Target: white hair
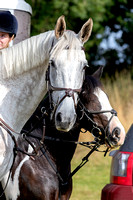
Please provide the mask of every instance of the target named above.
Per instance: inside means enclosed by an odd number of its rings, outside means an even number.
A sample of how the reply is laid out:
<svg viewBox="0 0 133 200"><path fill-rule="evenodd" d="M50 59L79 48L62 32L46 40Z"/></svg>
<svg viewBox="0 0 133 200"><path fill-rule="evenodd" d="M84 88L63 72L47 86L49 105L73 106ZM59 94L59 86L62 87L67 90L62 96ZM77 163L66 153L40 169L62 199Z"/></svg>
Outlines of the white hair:
<svg viewBox="0 0 133 200"><path fill-rule="evenodd" d="M54 37L54 31L50 31L43 33L25 40L13 46L6 49L1 50L0 53L0 77L4 79L13 77L14 76L22 74L22 73L27 71L32 68L39 67L37 66L45 65L45 63L49 58L49 52L51 48Z"/></svg>
<svg viewBox="0 0 133 200"><path fill-rule="evenodd" d="M56 57L57 56L59 55L62 50L66 48L67 50L67 48L69 49L68 53L70 53L72 49L73 50L81 50L82 46L82 44L77 36L77 34L76 34L72 31L65 31L63 35L60 39L56 45L55 43L55 45L51 52L52 56Z"/></svg>

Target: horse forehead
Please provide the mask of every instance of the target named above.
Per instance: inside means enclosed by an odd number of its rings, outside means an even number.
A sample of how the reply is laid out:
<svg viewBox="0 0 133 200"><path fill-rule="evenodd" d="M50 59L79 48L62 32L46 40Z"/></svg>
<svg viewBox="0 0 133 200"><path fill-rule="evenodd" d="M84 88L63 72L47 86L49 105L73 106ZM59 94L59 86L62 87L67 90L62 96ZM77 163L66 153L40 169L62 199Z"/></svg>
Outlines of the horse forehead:
<svg viewBox="0 0 133 200"><path fill-rule="evenodd" d="M65 66L65 65L69 66L69 64L73 64L75 66L79 64L85 63L86 62L86 58L85 54L83 50L65 50L65 49L61 51L60 52L57 56L52 57L52 59L50 59L55 61L57 65L60 64Z"/></svg>
<svg viewBox="0 0 133 200"><path fill-rule="evenodd" d="M113 109L112 108L111 106L108 98L104 91L100 88L97 88L94 92L94 93L97 97L101 105L101 110L109 109Z"/></svg>
<svg viewBox="0 0 133 200"><path fill-rule="evenodd" d="M75 48L73 49L81 47L82 45L81 41L79 40L78 35L74 32L70 30L71 31L68 31L64 32L64 34L59 43L59 45L64 45L62 44L67 45L65 44L69 45L69 48Z"/></svg>
<svg viewBox="0 0 133 200"><path fill-rule="evenodd" d="M71 55L76 55L74 56L80 57L81 55L83 56L85 54L83 50L83 46L81 42L78 38L76 34L70 31L66 31L68 32L65 32L64 36L56 43L51 52L51 56L56 57L56 58L62 54L63 56L63 54L68 56L69 54L69 59Z"/></svg>
<svg viewBox="0 0 133 200"><path fill-rule="evenodd" d="M70 61L68 60L67 62L67 59L65 63L60 62L59 64L57 61L57 76L64 77L68 77L70 82L70 78L73 77L79 78L80 81L82 77L82 66L83 64L81 62L73 60L72 62L72 60Z"/></svg>

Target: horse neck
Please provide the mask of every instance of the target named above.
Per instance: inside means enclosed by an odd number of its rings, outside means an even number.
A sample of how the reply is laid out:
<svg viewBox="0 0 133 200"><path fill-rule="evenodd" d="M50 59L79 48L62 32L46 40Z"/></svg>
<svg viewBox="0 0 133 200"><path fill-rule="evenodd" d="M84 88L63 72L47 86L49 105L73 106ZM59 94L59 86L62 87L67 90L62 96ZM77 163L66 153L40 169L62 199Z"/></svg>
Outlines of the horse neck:
<svg viewBox="0 0 133 200"><path fill-rule="evenodd" d="M52 48L52 44L51 40L50 40L50 44L48 45L49 41L48 38L50 39L53 32L50 32L47 37L47 43L46 45L46 41L43 48L44 50L46 46L51 46L47 48L47 52L42 61L40 56L40 63L35 63L36 67L32 66L30 70L25 68L25 62L23 67L23 71L26 70L23 73L18 70L17 74L13 74L13 68L11 74L11 66L9 66L9 71L5 72L4 78L0 79L0 96L1 94L0 103L0 117L4 119L6 123L14 129L19 132L22 128L24 124L32 114L37 106L40 102L46 93L47 87L46 89L45 75L48 65L48 59L50 48ZM8 51L12 51L11 55L12 55L14 68L15 70L14 55L13 57L14 53L11 49ZM39 46L36 53L37 57L38 56ZM20 66L18 66L19 70ZM19 46L18 44L17 49ZM15 45L14 48L16 48ZM53 37L52 40L54 39ZM21 54L20 57L22 56ZM27 57L29 56L28 54ZM22 61L21 64L22 66Z"/></svg>
<svg viewBox="0 0 133 200"><path fill-rule="evenodd" d="M1 79L6 79L14 77L30 70L44 64L49 58L49 53L52 47L53 42L54 38L54 33L53 31L49 31L39 35L31 37L9 48L1 50L0 53L0 75Z"/></svg>
<svg viewBox="0 0 133 200"><path fill-rule="evenodd" d="M75 152L77 145L75 143L71 143L71 141L78 141L80 131L80 127L78 126L77 126L72 130L66 133L65 132L61 132L57 130L56 129L53 125L49 126L49 124L45 126L49 127L47 128L46 129L46 135L51 137L54 138L59 138L60 142L47 141L46 144L49 151L56 160L57 162L60 166L64 166L68 164L70 164L71 161Z"/></svg>

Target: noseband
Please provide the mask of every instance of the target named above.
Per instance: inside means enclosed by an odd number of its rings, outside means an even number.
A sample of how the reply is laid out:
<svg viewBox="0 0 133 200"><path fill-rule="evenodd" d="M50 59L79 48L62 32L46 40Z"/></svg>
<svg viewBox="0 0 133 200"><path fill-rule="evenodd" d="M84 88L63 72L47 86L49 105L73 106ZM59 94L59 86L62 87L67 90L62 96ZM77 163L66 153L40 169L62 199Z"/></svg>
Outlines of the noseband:
<svg viewBox="0 0 133 200"><path fill-rule="evenodd" d="M49 63L48 69L46 73L46 76L47 88L49 95L49 102L51 110L55 109L54 110L54 114L55 112L62 101L67 97L72 97L74 104L75 110L77 106L76 103L74 95L75 91L76 93L80 93L82 88L82 87L78 89L67 88L59 87L55 87L51 84L50 77L50 65ZM65 91L65 95L63 96L55 107L52 105L54 104L52 99L52 95L51 95L53 91Z"/></svg>
<svg viewBox="0 0 133 200"><path fill-rule="evenodd" d="M84 114L86 116L88 120L92 122L92 127L93 127L91 131L92 135L94 133L92 132L96 129L99 133L99 137L101 137L102 136L103 138L102 132L104 135L104 139L103 143L105 143L111 147L112 146L109 141L107 136L107 132L109 128L109 125L111 121L114 116L117 116L117 112L113 109L109 110L97 111L90 111L85 107L81 101L80 99L79 101L79 105L81 109L82 115L83 116L79 119L82 119ZM97 123L92 119L91 119L90 115L97 114L102 114L104 113L110 113L112 114L105 128L103 128L99 127Z"/></svg>

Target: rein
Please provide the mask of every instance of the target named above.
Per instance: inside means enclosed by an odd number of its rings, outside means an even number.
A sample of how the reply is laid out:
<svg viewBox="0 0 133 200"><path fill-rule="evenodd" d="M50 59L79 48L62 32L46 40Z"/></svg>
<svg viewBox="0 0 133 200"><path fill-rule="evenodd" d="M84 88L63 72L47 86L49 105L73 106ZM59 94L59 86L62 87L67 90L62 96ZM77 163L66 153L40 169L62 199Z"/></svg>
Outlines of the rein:
<svg viewBox="0 0 133 200"><path fill-rule="evenodd" d="M55 138L47 136L44 136L44 139L47 140L54 142L72 143L76 145L78 144L89 148L91 149L88 154L84 157L83 158L81 162L68 176L67 180L64 180L57 169L56 168L54 164L51 159L51 157L50 159L47 153L47 149L46 149L44 144L42 143L41 142L42 137L37 136L37 137L30 132L29 131L29 136L34 138L38 139L40 143L38 144L40 144L38 149L40 150L45 157L48 162L52 168L55 172L60 182L61 186L63 186L67 185L69 181L89 160L88 159L94 151L103 152L104 152L104 156L106 156L106 155L109 150L108 146L106 150L107 151L101 151L97 149L103 144L103 141L99 139L95 139L95 141L85 142L72 141L64 140L59 138Z"/></svg>
<svg viewBox="0 0 133 200"><path fill-rule="evenodd" d="M10 127L10 126L3 121L4 120L0 118L0 126L7 131L7 132L11 137L14 143L15 147L17 147L17 143L15 138L13 134L11 133L14 132L16 134L20 134L16 132Z"/></svg>
<svg viewBox="0 0 133 200"><path fill-rule="evenodd" d="M42 152L45 157L52 168L55 172L60 181L61 186L63 186L67 185L69 181L83 166L89 161L88 159L94 151L98 151L101 152L97 149L101 146L102 143L100 141L95 142L95 145L90 147L88 144L94 143L94 141L90 142L84 142L85 145L86 143L87 147L92 148L86 156L84 157L83 158L81 162L68 176L67 180L64 180L57 169L56 168L53 164L47 153L45 148L43 144L43 147L41 149ZM80 144L84 146L86 146L82 144L84 143L83 142L67 141L64 140L63 142L67 142L76 144ZM58 139L60 140L54 140L51 138L44 138L47 139L54 141L62 142L62 140ZM106 151L102 151L105 152L104 156L106 156L107 151L108 153L108 147Z"/></svg>
<svg viewBox="0 0 133 200"><path fill-rule="evenodd" d="M67 185L69 180L86 164L89 160L88 159L94 151L98 151L101 152L98 149L100 146L104 144L104 140L99 138L95 138L95 141L85 142L63 140L63 139L51 137L49 136L45 136L45 126L46 128L45 119L43 122L43 136L36 136L32 134L31 129L27 134L26 132L25 136L29 136L38 139L39 143L38 151L40 150L45 157L48 162L52 168L55 172L60 182L61 186L63 186ZM78 144L89 148L91 149L88 154L84 157L83 158L81 162L68 176L67 180L63 180L63 179L59 172L56 168L50 157L48 156L47 151L43 142L44 140L48 140L54 142L72 143L76 145ZM45 117L44 115L48 116L48 115L44 107L41 110L42 114L43 112L43 117ZM110 148L108 146L107 149L105 151L101 151L105 153L104 154L105 157ZM103 113L104 111L95 112L96 114ZM85 115L90 119L86 111ZM113 113L113 111L107 111L105 112L109 112ZM97 124L93 121L93 123ZM34 129L35 127L31 128ZM85 108L83 107L82 107L83 109ZM39 120L40 121L42 118ZM91 111L90 113L92 113Z"/></svg>
<svg viewBox="0 0 133 200"><path fill-rule="evenodd" d="M55 138L47 136L45 136L45 128L46 126L45 121L45 117L48 116L48 115L45 108L43 106L42 110L41 108L42 116L39 120L39 123L43 118L43 133L42 137L37 136L37 137L32 134L32 129L33 131L36 125L32 128L29 132L22 134L22 136L32 147L34 151L34 153L30 154L24 151L18 147L16 140L12 132L16 134L20 134L15 131L9 126L0 118L0 126L6 130L12 138L14 142L15 146L14 148L15 156L18 151L27 155L31 156L37 156L39 151L40 150L47 160L48 162L55 172L59 179L61 184L61 186L67 185L69 180L73 177L74 174L78 172L80 168L84 166L89 160L88 159L91 154L95 151L99 151L98 148L102 145L107 143L107 147L106 151L101 151L106 153L104 155L105 157L107 153L111 147L111 144L107 140L107 136L106 134L109 124L113 117L117 115L117 113L115 110L95 111L90 111L87 109L86 108L80 100L79 101L79 105L83 114L81 115L85 115L89 121L90 120L92 123L94 128L97 128L99 132L102 132L100 128L98 127L97 123L92 120L89 116L91 114L100 114L108 112L110 112L112 115L104 131L105 132L105 136L104 140L100 138L95 138L95 141L87 142L69 141L63 140L59 138ZM44 145L44 140L48 140L58 142L73 143L77 145L78 144L82 145L91 149L88 154L84 157L83 158L81 162L69 175L67 180L65 181L64 181L59 172L54 165L52 161L49 157L46 151L46 149ZM35 148L33 144L29 140L26 136L30 136L39 140L39 144L40 144L38 148ZM63 88L55 88L52 86L50 87L53 89L60 90L71 91L71 89ZM65 97L70 95L69 92L60 100L61 103ZM75 90L73 90L72 93L73 97L73 91L79 92L81 90L79 89ZM9 178L10 176L11 171L10 169ZM8 180L6 185L7 187L8 182ZM15 157L14 155L14 159L15 161Z"/></svg>
<svg viewBox="0 0 133 200"><path fill-rule="evenodd" d="M3 121L4 120L0 118L0 126L7 131L7 132L11 137L13 141L15 146L14 147L14 151L16 154L18 150L19 151L27 155L32 156L37 155L37 152L33 144L26 138L25 139L32 147L34 149L35 153L36 154L31 154L26 152L19 148L16 140L14 135L12 134L14 133L18 135L23 137L24 138L24 136L17 132L12 129L7 123Z"/></svg>

